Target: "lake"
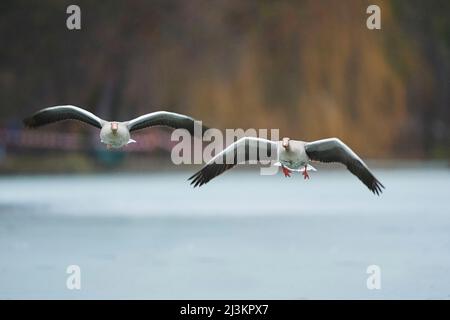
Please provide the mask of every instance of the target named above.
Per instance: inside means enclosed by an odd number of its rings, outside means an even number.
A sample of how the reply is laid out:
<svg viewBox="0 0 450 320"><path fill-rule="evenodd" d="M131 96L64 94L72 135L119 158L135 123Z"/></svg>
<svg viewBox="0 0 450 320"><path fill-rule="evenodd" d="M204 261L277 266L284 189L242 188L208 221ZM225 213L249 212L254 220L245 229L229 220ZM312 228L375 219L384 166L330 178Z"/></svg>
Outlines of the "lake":
<svg viewBox="0 0 450 320"><path fill-rule="evenodd" d="M71 176L20 176L0 177L0 298L61 299L101 298L129 299L268 299L425 298L450 299L450 169L425 167L404 169L380 169L374 170L387 189L380 197L375 196L353 176L345 170L321 170L311 173L311 180L304 181L300 174L285 179L282 175L260 176L257 170L228 172L198 189L191 188L186 180L192 172ZM81 290L69 290L66 285L68 265L80 266ZM369 290L367 286L367 268L373 265L379 268L380 289Z"/></svg>

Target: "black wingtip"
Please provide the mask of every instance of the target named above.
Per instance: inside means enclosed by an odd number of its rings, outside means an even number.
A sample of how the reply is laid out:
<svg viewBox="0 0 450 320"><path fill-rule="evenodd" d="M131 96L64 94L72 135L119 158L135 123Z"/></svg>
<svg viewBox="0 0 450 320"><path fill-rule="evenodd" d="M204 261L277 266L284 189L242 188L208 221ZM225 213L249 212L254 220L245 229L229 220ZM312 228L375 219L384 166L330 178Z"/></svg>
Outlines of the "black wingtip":
<svg viewBox="0 0 450 320"><path fill-rule="evenodd" d="M203 184L200 184L201 180L201 171L197 172L195 174L188 178L188 181L190 181L190 184L191 185L195 188L198 186L200 186Z"/></svg>
<svg viewBox="0 0 450 320"><path fill-rule="evenodd" d="M372 192L378 196L380 196L385 188L385 186L379 181L375 179L372 184L371 188L370 189Z"/></svg>
<svg viewBox="0 0 450 320"><path fill-rule="evenodd" d="M36 128L36 122L34 118L32 117L28 117L24 119L23 120L23 125L27 128Z"/></svg>

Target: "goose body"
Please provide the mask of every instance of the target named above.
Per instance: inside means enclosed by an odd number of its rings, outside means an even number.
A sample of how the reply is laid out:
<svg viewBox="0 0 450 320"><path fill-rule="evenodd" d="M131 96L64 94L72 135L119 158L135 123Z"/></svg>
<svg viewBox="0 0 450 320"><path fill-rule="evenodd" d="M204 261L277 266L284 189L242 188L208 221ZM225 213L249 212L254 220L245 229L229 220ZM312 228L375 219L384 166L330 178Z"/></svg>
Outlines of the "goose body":
<svg viewBox="0 0 450 320"><path fill-rule="evenodd" d="M199 171L189 178L191 184L195 187L204 185L217 176L239 164L247 162L254 163L262 160L267 157L276 162L275 165L280 166L285 176L289 177L292 171L301 171L305 179L309 179L308 170L317 171L310 163L314 161L325 162L337 162L345 165L349 171L357 177L375 194L379 195L384 187L379 181L371 172L365 163L345 144L337 138L332 138L309 142L293 140L284 137L282 141L272 141L265 139L249 137L245 137L232 144L209 161Z"/></svg>
<svg viewBox="0 0 450 320"><path fill-rule="evenodd" d="M112 126L108 125L103 126L100 132L100 136L101 142L113 148L120 148L126 145L135 141L131 139L130 131L128 129L125 123L117 123L117 131L114 132L112 129Z"/></svg>
<svg viewBox="0 0 450 320"><path fill-rule="evenodd" d="M295 141L289 141L290 148L284 148L282 142L277 142L277 150L278 160L281 166L285 167L292 171L298 171L309 163L309 159L306 154L304 146L306 142L300 141Z"/></svg>
<svg viewBox="0 0 450 320"><path fill-rule="evenodd" d="M102 119L90 112L77 106L69 105L62 105L47 108L40 110L30 117L23 120L26 127L33 128L37 128L48 124L65 120L77 120L85 123L100 129L100 140L110 148L120 148L130 143L137 142L131 139L131 132L154 126L164 126L176 129L186 129L194 136L195 120L188 116L176 113L164 111L159 111L143 115L132 120L124 122L108 121ZM202 135L207 128L202 125L201 130Z"/></svg>

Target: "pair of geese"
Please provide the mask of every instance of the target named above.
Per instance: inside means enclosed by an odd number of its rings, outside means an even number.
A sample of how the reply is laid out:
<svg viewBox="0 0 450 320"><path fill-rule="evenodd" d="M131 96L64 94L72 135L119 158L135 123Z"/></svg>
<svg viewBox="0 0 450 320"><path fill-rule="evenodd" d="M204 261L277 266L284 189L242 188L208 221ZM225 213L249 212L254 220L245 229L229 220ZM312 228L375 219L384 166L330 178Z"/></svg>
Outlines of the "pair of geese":
<svg viewBox="0 0 450 320"><path fill-rule="evenodd" d="M281 141L271 141L266 139L250 137L244 137L230 145L211 159L199 171L189 178L195 187L204 185L217 176L239 164L248 161L258 161L261 148L267 151L276 150L277 166L281 166L283 173L288 178L293 171L302 172L304 179L309 179L308 170L317 171L310 165L311 161L327 162L336 162L344 164L350 172L356 176L375 194L379 195L384 187L370 171L366 164L345 144L337 138L332 138L308 142L293 140L284 137ZM27 127L35 128L52 123L65 120L79 120L100 129L100 138L102 143L106 144L108 148L120 148L135 141L130 138L132 132L149 127L158 126L164 126L176 129L187 129L193 136L195 122L193 118L172 112L160 111L147 114L126 122L106 121L86 110L72 105L63 105L42 109L30 117L25 119L24 123ZM243 159L238 159L238 150L245 150ZM203 127L202 134L209 128Z"/></svg>

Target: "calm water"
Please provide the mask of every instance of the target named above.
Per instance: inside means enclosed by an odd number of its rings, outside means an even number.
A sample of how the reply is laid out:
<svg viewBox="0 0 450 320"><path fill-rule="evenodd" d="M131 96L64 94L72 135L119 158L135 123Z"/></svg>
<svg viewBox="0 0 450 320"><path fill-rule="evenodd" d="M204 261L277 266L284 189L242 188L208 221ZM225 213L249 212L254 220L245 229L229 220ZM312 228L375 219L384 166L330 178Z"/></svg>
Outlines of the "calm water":
<svg viewBox="0 0 450 320"><path fill-rule="evenodd" d="M288 179L280 176L259 176L257 170L228 172L201 189L192 189L185 181L189 173L135 175L31 177L0 177L0 298L173 298L177 299L300 298L450 298L450 170L443 169L403 170L375 170L387 189L381 197L374 196L355 178L343 170L335 171L321 170L312 174L312 180L303 181L300 175ZM67 265L80 265L82 290L66 289ZM378 265L381 269L381 290L368 290L366 285L368 265Z"/></svg>

